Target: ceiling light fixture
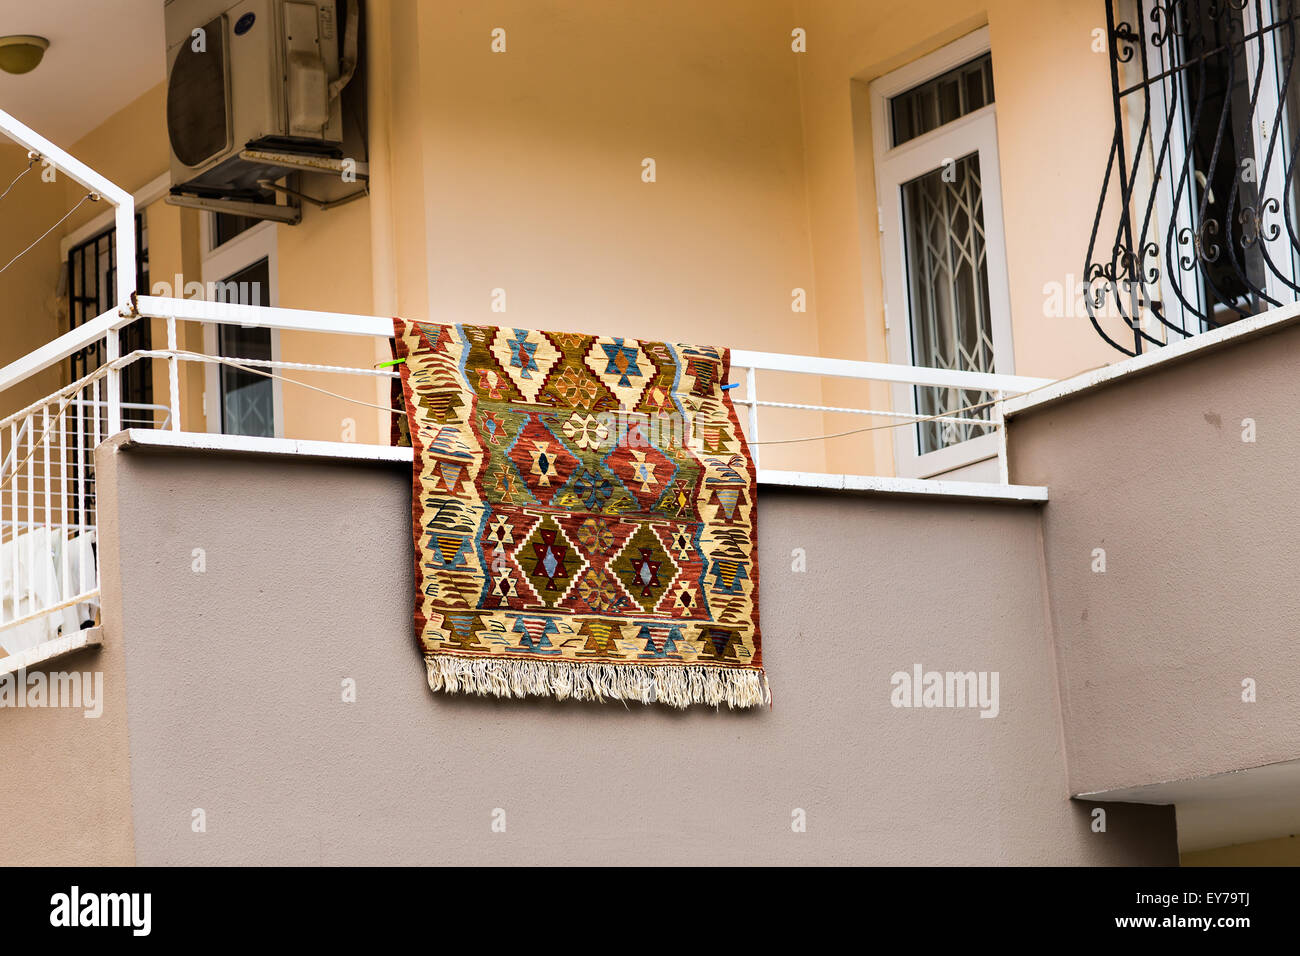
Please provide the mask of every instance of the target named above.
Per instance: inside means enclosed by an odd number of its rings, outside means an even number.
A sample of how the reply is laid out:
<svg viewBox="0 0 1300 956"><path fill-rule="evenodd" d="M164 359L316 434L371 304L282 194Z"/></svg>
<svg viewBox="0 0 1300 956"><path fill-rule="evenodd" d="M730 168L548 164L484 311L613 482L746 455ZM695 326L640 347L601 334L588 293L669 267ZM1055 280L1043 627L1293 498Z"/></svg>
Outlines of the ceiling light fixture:
<svg viewBox="0 0 1300 956"><path fill-rule="evenodd" d="M0 69L11 74L26 74L37 67L50 43L46 38L33 35L11 35L0 37Z"/></svg>

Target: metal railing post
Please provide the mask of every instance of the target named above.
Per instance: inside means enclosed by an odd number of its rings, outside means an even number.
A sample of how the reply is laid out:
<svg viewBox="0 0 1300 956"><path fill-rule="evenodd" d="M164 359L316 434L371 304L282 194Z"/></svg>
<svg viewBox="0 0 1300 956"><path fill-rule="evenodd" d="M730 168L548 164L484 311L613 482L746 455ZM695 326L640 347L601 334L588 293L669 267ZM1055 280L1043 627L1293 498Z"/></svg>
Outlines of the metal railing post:
<svg viewBox="0 0 1300 956"><path fill-rule="evenodd" d="M36 604L35 575L35 493L37 448L35 431L35 419L33 414L28 414L24 422L27 435L26 478L27 517L26 547L27 595L29 613L35 610Z"/></svg>
<svg viewBox="0 0 1300 956"><path fill-rule="evenodd" d="M54 539L51 517L52 506L51 471L51 426L50 409L48 405L42 408L42 436L41 440L43 463L43 525L45 545L47 549L52 548ZM54 573L54 565L41 562L47 585L52 583L49 579Z"/></svg>
<svg viewBox="0 0 1300 956"><path fill-rule="evenodd" d="M16 418L11 425L11 453L13 457L10 486L11 543L12 571L11 585L15 620L23 615L19 613L20 575L20 564L18 531L20 519L19 492L19 477L18 472L21 467L21 430Z"/></svg>
<svg viewBox="0 0 1300 956"><path fill-rule="evenodd" d="M106 438L112 436L121 430L120 382L120 370L113 368L108 371L106 378ZM110 330L105 337L105 362L110 365L120 357L120 343L118 331Z"/></svg>
<svg viewBox="0 0 1300 956"><path fill-rule="evenodd" d="M759 449L757 445L758 435L758 408L756 390L756 369L750 366L746 373L746 397L749 401L749 439L750 451L756 472L759 467Z"/></svg>
<svg viewBox="0 0 1300 956"><path fill-rule="evenodd" d="M166 320L167 336L167 349L171 354L168 359L169 383L170 427L173 432L181 432L178 366L178 360L176 356L177 344L176 320L174 316L168 316Z"/></svg>
<svg viewBox="0 0 1300 956"><path fill-rule="evenodd" d="M995 426L997 437L997 454L999 482L1004 485L1009 484L1009 467L1008 463L1006 423L1003 408L1004 393L999 389L993 393L994 404L991 409L991 419Z"/></svg>
<svg viewBox="0 0 1300 956"><path fill-rule="evenodd" d="M6 509L2 491L5 486L4 480L7 470L5 463L4 446L5 437L3 428L0 428L0 558L3 557L4 532L7 522L5 518ZM0 559L0 625L5 622L5 603L2 596L6 591L5 582L8 575L6 562Z"/></svg>
<svg viewBox="0 0 1300 956"><path fill-rule="evenodd" d="M59 493L61 513L60 556L60 578L59 601L66 601L74 591L70 579L70 556L71 542L69 520L68 436L67 421L68 407L67 404L59 414Z"/></svg>

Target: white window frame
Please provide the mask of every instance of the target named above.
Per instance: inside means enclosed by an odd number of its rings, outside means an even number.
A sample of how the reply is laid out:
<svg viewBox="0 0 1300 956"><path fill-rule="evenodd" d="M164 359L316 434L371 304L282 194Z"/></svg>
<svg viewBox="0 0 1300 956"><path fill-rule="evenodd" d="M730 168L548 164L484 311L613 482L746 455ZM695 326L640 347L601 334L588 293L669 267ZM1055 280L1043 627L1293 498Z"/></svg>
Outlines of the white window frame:
<svg viewBox="0 0 1300 956"><path fill-rule="evenodd" d="M210 283L222 281L264 258L268 261L269 285L264 306L279 307L278 277L277 223L265 220L214 248L212 243L215 236L215 213L203 212L200 232L202 282L206 293ZM204 411L207 432L214 434L222 434L222 415L219 366L215 363L205 363L204 394ZM272 379L273 429L275 438L284 438L284 415L282 382L278 379ZM219 355L219 340L216 324L203 323L204 349L208 355ZM280 329L271 329L272 361L281 361Z"/></svg>
<svg viewBox="0 0 1300 956"><path fill-rule="evenodd" d="M997 139L995 102L897 146L892 145L889 99L991 51L987 26L872 82L869 88L888 353L892 363L914 365L901 188L905 183L942 167L946 161L978 152L979 156L987 270L995 373L1015 374ZM924 454L918 452L916 426L894 428L896 469L900 477L926 478L997 458L997 434L991 433ZM910 385L896 385L892 387L893 408L915 413L915 392Z"/></svg>

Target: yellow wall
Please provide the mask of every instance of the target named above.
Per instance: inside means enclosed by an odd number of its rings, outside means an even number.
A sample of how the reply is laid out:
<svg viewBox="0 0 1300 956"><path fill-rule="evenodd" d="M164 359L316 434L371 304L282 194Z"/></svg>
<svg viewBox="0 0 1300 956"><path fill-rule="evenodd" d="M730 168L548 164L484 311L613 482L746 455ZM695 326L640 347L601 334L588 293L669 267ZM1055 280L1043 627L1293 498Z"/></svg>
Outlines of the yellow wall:
<svg viewBox="0 0 1300 956"><path fill-rule="evenodd" d="M815 313L791 313L791 289L812 287L797 66L788 42L791 17L787 4L726 0L706 4L677 0L648 4L547 3L511 0L487 5L419 5L420 95L399 103L394 130L422 129L424 207L404 210L400 230L423 235L432 319L579 331L805 354L821 352ZM822 428L815 416L785 422L777 415L768 434L813 434ZM821 453L816 447L781 451L788 467L822 470ZM506 53L491 52L491 30L506 29ZM505 289L507 312L492 312L493 289ZM815 382L785 400L818 400ZM641 180L646 157L656 162L656 182ZM775 450L764 465L783 466Z"/></svg>
<svg viewBox="0 0 1300 956"><path fill-rule="evenodd" d="M368 208L365 199L326 213L308 207L301 225L277 227L280 303L289 307L369 314L371 310ZM68 330L65 297L56 293L60 267L58 241L104 212L104 204L87 204L0 280L5 310L0 315L0 365L14 360ZM164 84L159 84L68 148L73 155L129 191L137 191L168 170ZM156 200L143 210L148 221L151 282L175 286L175 275L182 275L182 284L201 280L200 213ZM297 438L341 439L343 418L356 420L355 441L387 442L388 420L375 411L290 385L284 385L285 435ZM6 200L6 226L0 239L0 251L14 247L4 261L51 225L86 193L80 185L60 174L53 185L41 183L35 169ZM376 345L366 338L285 333L281 341L283 359L329 365L368 366L375 362ZM336 375L293 374L294 378L374 404L389 401L385 382ZM203 369L198 364L182 364L182 423L186 429L203 430ZM26 387L3 395L3 414L48 393L69 379L63 364ZM203 334L197 323L180 323L178 347L203 352ZM154 362L154 402L167 403L168 381L165 363ZM6 147L0 169L21 169L22 150ZM151 321L153 347L166 347L165 322Z"/></svg>
<svg viewBox="0 0 1300 956"><path fill-rule="evenodd" d="M679 0L646 5L510 0L456 7L375 0L370 5L371 144L377 182L373 198L325 212L307 208L302 225L277 227L281 306L359 312L381 309L416 318L612 333L783 352L886 361L868 82L986 24L991 35L1016 372L1057 378L1116 359L1082 318L1048 318L1044 286L1079 276L1112 124L1106 56L1091 49L1102 11L1094 0L938 0L908 5L856 0L725 0L705 5ZM74 153L127 188L139 188L168 167L161 83L73 146ZM880 431L825 443L763 448L765 466L890 474L891 433ZM386 439L383 413L285 385L286 435L338 439L345 419L355 417L361 442ZM149 210L154 280L199 279L198 214L157 204ZM381 342L285 334L281 357L313 363L367 365L386 357ZM768 377L760 378L768 398L878 407L890 403L886 389ZM764 439L796 437L880 423L855 417L764 411ZM303 380L378 404L388 404L381 382L306 374ZM58 270L45 249L13 301L35 302ZM2 362L49 338L49 328L24 327L22 342L7 327ZM76 195L75 184L65 183L63 197L31 209L33 226ZM807 53L791 51L790 31L807 30ZM808 311L790 311L794 288L807 290ZM491 52L492 29L506 29L506 53ZM184 393L189 406L202 387L192 369ZM657 182L642 182L642 160L655 159ZM507 312L492 311L495 289L505 289ZM182 346L199 348L197 329L183 329Z"/></svg>
<svg viewBox="0 0 1300 956"><path fill-rule="evenodd" d="M286 307L361 314L371 314L370 232L368 199L362 199L331 210L304 209L302 222L295 226L277 226L279 303ZM387 444L390 429L386 415L381 425L374 409L285 382L282 388L286 437L332 441L349 440ZM387 344L365 337L292 332L281 332L281 356L286 361L367 368L380 360L375 348L382 343L385 360L389 357ZM285 371L287 377L367 404L389 404L388 381L375 379L329 373Z"/></svg>
<svg viewBox="0 0 1300 956"><path fill-rule="evenodd" d="M1085 319L1046 317L1043 285L1080 276L1112 128L1107 56L1092 51L1092 29L1104 25L1102 5L1094 0L935 0L915 4L867 3L850 0L796 0L794 22L808 31L808 52L799 57L820 336L825 355L886 360L882 281L867 83L987 24L990 32L1016 372L1025 376L1062 377L1121 357L1103 344ZM852 439L836 443L830 459L836 471L888 473L893 458L888 432L877 432L871 445ZM843 386L827 386L828 403L853 405L862 395ZM873 402L888 402L888 392L879 387L870 393Z"/></svg>
<svg viewBox="0 0 1300 956"><path fill-rule="evenodd" d="M66 311L65 300L58 296L60 269L57 231L40 242L0 276L0 367L43 345L59 333L62 313ZM61 183L43 182L39 164L15 183L0 207L3 225L0 229L0 267L34 241L67 211ZM55 391L62 382L58 370L49 370L32 379L0 394L0 419ZM26 151L5 138L0 146L0 192L27 166ZM0 445L7 455L9 435L0 436Z"/></svg>

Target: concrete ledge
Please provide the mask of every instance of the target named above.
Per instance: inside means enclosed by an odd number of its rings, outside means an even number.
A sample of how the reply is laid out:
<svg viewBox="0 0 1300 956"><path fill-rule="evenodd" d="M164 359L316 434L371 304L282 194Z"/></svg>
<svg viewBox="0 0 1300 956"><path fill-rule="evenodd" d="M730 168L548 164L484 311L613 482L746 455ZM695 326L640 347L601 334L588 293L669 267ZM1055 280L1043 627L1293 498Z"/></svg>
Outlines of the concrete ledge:
<svg viewBox="0 0 1300 956"><path fill-rule="evenodd" d="M1044 407L1115 382L1125 380L1151 371L1160 370L1189 359L1202 357L1211 352L1288 328L1300 320L1300 303L1296 303L1221 327L1104 367L1085 372L1006 400L1003 405L1004 418L1009 419L1017 415Z"/></svg>
<svg viewBox="0 0 1300 956"><path fill-rule="evenodd" d="M0 659L0 675L13 673L59 659L86 648L103 645L103 631L101 627L92 627L80 630L72 635L43 642L25 651Z"/></svg>
<svg viewBox="0 0 1300 956"><path fill-rule="evenodd" d="M302 440L133 428L124 430L106 440L104 444L117 445L124 449L137 448L211 451L297 457L347 459L357 461L412 462L412 448L356 443Z"/></svg>
<svg viewBox="0 0 1300 956"><path fill-rule="evenodd" d="M105 442L125 449L190 450L374 462L411 463L413 454L412 448L354 443L298 440L146 429L126 429ZM1040 503L1048 500L1048 488L1040 486L1002 485L991 483L781 471L760 468L757 475L760 486L800 488L913 496L944 497L962 500L996 500L1020 503Z"/></svg>
<svg viewBox="0 0 1300 956"><path fill-rule="evenodd" d="M1031 504L1046 502L1048 498L1048 488L1044 486L1014 485L934 479L925 479L795 472L759 469L758 483L765 487L811 488L829 490L909 496L949 498L961 500L987 500Z"/></svg>

